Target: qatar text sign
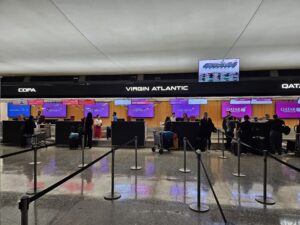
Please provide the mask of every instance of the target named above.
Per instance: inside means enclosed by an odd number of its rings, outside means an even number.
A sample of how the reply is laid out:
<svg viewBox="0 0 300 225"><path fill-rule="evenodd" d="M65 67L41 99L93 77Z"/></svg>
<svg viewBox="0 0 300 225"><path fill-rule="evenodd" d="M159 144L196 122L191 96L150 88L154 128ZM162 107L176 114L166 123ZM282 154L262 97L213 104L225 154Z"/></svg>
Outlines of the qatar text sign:
<svg viewBox="0 0 300 225"><path fill-rule="evenodd" d="M227 113L225 112L229 111L233 114L231 115L235 117L241 118L246 115L248 115L250 118L252 115L252 105L246 104L230 104L230 102L222 102L222 116L223 118L226 117Z"/></svg>
<svg viewBox="0 0 300 225"><path fill-rule="evenodd" d="M239 59L220 59L218 60L205 60L199 61L199 82L226 82L239 81L239 70L240 64Z"/></svg>
<svg viewBox="0 0 300 225"><path fill-rule="evenodd" d="M280 118L300 118L300 104L299 104L295 101L279 101L277 102L276 103L276 113L279 117Z"/></svg>

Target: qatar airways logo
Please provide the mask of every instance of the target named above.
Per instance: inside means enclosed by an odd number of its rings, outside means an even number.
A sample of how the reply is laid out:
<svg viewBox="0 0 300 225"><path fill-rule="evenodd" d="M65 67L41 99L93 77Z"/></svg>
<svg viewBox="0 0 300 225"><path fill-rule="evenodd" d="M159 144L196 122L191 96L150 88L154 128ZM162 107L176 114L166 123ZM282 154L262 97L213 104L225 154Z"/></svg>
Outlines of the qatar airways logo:
<svg viewBox="0 0 300 225"><path fill-rule="evenodd" d="M36 89L34 88L18 88L18 92L21 93L32 93L32 92L36 93Z"/></svg>
<svg viewBox="0 0 300 225"><path fill-rule="evenodd" d="M229 112L235 113L246 112L246 107L230 107L226 108L226 111L231 111Z"/></svg>
<svg viewBox="0 0 300 225"><path fill-rule="evenodd" d="M282 89L300 89L300 83L283 83L281 86Z"/></svg>
<svg viewBox="0 0 300 225"><path fill-rule="evenodd" d="M154 87L146 86L127 86L125 87L127 92L156 92L173 91L189 91L189 86L152 86Z"/></svg>
<svg viewBox="0 0 300 225"><path fill-rule="evenodd" d="M293 113L300 112L300 107L281 107L280 110L281 112L288 113Z"/></svg>

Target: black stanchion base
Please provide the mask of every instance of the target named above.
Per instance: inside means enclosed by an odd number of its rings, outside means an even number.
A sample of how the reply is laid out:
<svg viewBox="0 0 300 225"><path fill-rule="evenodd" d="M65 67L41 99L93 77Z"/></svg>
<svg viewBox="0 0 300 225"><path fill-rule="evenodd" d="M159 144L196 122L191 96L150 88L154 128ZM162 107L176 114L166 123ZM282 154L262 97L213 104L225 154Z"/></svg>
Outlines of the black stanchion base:
<svg viewBox="0 0 300 225"><path fill-rule="evenodd" d="M193 203L189 205L189 208L194 211L197 212L205 212L209 211L209 206L205 204L201 203L200 202L200 206L199 208L197 203Z"/></svg>
<svg viewBox="0 0 300 225"><path fill-rule="evenodd" d="M179 169L180 172L185 173L190 173L191 171L191 170L186 168L183 168Z"/></svg>
<svg viewBox="0 0 300 225"><path fill-rule="evenodd" d="M232 173L233 176L240 177L244 177L247 176L241 173Z"/></svg>
<svg viewBox="0 0 300 225"><path fill-rule="evenodd" d="M133 170L141 170L143 168L140 166L136 166L138 167L134 166L131 166L130 169Z"/></svg>
<svg viewBox="0 0 300 225"><path fill-rule="evenodd" d="M114 193L110 192L108 193L104 196L105 201L106 200L116 200L120 198L121 198L121 194L117 192L112 192Z"/></svg>
<svg viewBox="0 0 300 225"><path fill-rule="evenodd" d="M35 193L34 189L32 189L26 192L27 195L34 195L40 192L42 190L38 189L37 189Z"/></svg>
<svg viewBox="0 0 300 225"><path fill-rule="evenodd" d="M86 166L88 164L80 164L79 163L78 168L82 168Z"/></svg>
<svg viewBox="0 0 300 225"><path fill-rule="evenodd" d="M265 200L264 196L257 196L255 199L256 201L262 204L267 205L274 205L276 202L273 198L269 197L268 198L267 196Z"/></svg>
<svg viewBox="0 0 300 225"><path fill-rule="evenodd" d="M226 222L225 225L236 225L234 223L230 222Z"/></svg>
<svg viewBox="0 0 300 225"><path fill-rule="evenodd" d="M36 164L34 162L30 162L27 164L32 165ZM37 165L42 163L39 161L37 162L36 163Z"/></svg>
<svg viewBox="0 0 300 225"><path fill-rule="evenodd" d="M218 158L224 159L228 159L227 158L226 156L218 156Z"/></svg>

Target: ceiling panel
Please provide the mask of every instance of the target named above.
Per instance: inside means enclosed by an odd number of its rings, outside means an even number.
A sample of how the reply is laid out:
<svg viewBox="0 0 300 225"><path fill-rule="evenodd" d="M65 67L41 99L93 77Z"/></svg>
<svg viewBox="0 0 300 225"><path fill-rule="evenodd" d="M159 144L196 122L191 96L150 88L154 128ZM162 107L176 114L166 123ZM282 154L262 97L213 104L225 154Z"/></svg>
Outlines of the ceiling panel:
<svg viewBox="0 0 300 225"><path fill-rule="evenodd" d="M246 25L259 4L260 0L245 1L241 0L187 0L183 1L173 0L76 0L0 0L0 73L4 75L25 74L40 75L63 74L120 74L143 73L194 72L198 70L198 59L222 58ZM300 17L300 0L265 0L257 14L233 49L229 52L228 57L236 57L241 59L241 66L242 70L293 68L300 68Z"/></svg>

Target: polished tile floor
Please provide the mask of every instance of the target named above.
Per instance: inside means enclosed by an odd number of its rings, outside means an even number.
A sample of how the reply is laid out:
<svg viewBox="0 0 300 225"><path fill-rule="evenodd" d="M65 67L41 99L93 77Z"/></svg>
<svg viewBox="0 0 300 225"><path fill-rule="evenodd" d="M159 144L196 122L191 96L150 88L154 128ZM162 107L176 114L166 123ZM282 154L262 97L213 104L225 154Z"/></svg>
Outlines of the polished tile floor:
<svg viewBox="0 0 300 225"><path fill-rule="evenodd" d="M138 164L143 167L141 171L133 171L129 169L134 163L134 151L129 149L121 149L116 152L115 189L122 194L122 198L113 202L104 200L103 196L110 191L110 156L105 158L83 173L75 177L30 205L29 214L29 224L40 225L155 225L161 224L182 225L215 225L224 224L211 190L203 173L201 177L201 195L202 201L210 206L210 210L206 213L197 213L190 210L187 205L196 201L197 191L196 175L197 167L196 155L192 152L187 152L187 167L193 171L187 174L181 173L177 170L183 166L183 151L175 151L161 155L157 153L152 153L150 149L139 149ZM220 151L213 151L201 154L227 220L235 224L244 225L249 224L300 225L300 174L270 159L268 167L268 195L276 199L276 205L266 207L256 202L255 197L262 194L262 173L263 160L260 156L248 155L243 155L241 159L241 171L248 176L240 178L232 176L232 172L236 171L236 157L227 152L228 159L219 159ZM20 213L17 207L17 202L24 193L31 188L33 183L32 168L28 163L32 161L32 152L3 159L0 159L0 225L20 225ZM81 151L64 148L49 147L38 151L38 160L42 162L38 166L38 187L43 190L76 170L81 158ZM90 162L110 149L104 148L95 148L86 151L86 162ZM300 167L300 159L290 155L280 157L293 165ZM0 146L0 154L21 150L14 147Z"/></svg>

